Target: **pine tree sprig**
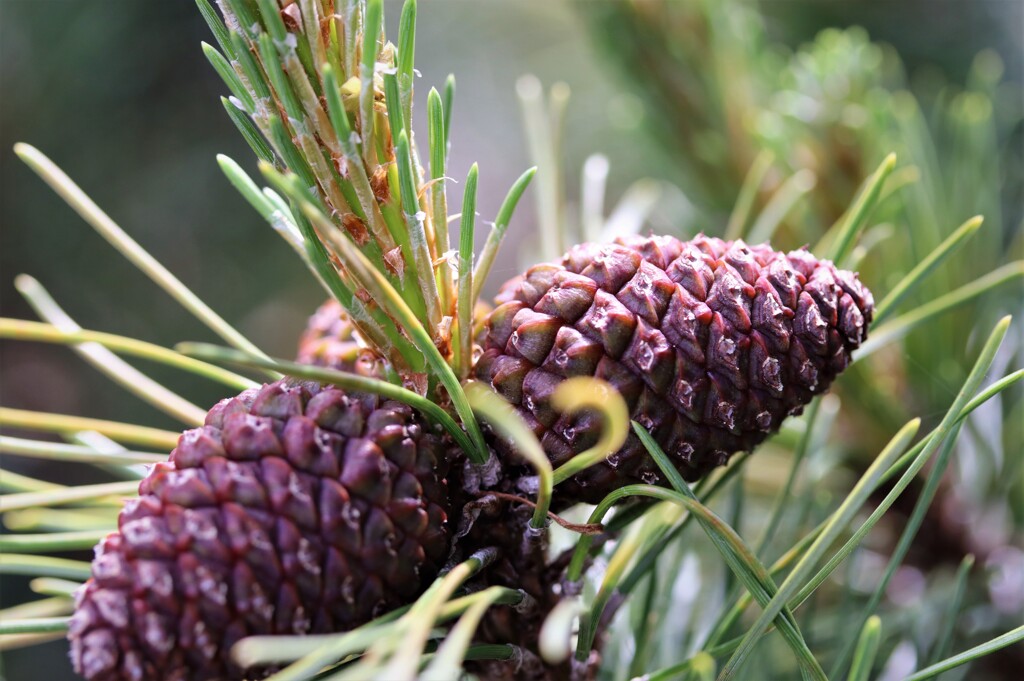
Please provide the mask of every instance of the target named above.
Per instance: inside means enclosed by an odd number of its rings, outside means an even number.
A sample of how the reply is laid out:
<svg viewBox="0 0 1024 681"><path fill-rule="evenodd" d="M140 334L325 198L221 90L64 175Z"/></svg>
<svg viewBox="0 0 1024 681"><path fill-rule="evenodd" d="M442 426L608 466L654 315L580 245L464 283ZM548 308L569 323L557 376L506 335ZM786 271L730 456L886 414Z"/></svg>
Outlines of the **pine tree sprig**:
<svg viewBox="0 0 1024 681"><path fill-rule="evenodd" d="M754 644L767 627L770 620L799 588L799 581L807 577L814 564L853 516L882 474L896 461L917 428L918 420L910 424L894 438L892 445L878 457L824 527L821 533L790 573L775 595L752 626L747 631L740 646L733 654L721 673L723 681L729 678L738 671L749 654ZM956 417L964 406L968 403L983 379L1009 326L1009 318L1005 318L996 327L990 336L973 369L945 418L929 441L932 445L926 448L918 459L922 464L954 425ZM906 478L908 483L912 476Z"/></svg>

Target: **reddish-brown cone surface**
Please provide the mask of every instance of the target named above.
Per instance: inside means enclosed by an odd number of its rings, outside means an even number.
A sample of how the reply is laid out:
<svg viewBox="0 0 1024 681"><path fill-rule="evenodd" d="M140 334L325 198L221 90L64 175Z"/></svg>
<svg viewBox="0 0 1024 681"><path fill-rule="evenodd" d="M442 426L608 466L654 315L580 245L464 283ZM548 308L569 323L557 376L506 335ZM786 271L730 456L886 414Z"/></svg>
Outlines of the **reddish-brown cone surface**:
<svg viewBox="0 0 1024 681"><path fill-rule="evenodd" d="M476 374L515 406L539 436L547 454L556 466L594 444L601 425L592 414L564 418L551 407L551 392L568 376L593 376L610 382L627 401L632 418L648 429L686 479L694 480L727 461L731 453L752 448L776 430L787 415L800 413L813 396L824 392L849 362L851 352L864 340L873 310L873 298L856 276L802 250L782 254L766 245L753 246L701 236L686 242L667 236L622 238L613 244L585 244L575 247L558 263L537 265L507 284L489 319ZM557 488L562 502L599 500L616 487L636 482L659 483L662 477L634 434L623 448L605 462L587 469Z"/></svg>
<svg viewBox="0 0 1024 681"><path fill-rule="evenodd" d="M242 637L258 634L297 634L346 630L417 597L436 574L448 554L450 538L444 443L407 406L364 395L348 395L337 389L280 381L221 402L209 412L204 427L184 432L167 463L158 464L140 484L140 497L127 503L119 518L119 528L98 545L90 579L80 591L69 634L75 669L89 680L210 679L241 678L244 672L231 663L230 647Z"/></svg>
<svg viewBox="0 0 1024 681"><path fill-rule="evenodd" d="M344 309L337 300L330 298L319 307L309 319L306 327L299 341L297 357L298 362L367 376L376 377L384 373L380 365L383 361L378 354L361 343L354 325Z"/></svg>

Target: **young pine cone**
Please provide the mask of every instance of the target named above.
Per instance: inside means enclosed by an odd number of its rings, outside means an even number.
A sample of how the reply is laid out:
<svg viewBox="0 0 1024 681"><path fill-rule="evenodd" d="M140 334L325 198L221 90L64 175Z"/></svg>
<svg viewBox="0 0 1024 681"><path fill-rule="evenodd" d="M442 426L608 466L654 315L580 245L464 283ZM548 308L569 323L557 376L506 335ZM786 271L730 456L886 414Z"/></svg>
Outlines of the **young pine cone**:
<svg viewBox="0 0 1024 681"><path fill-rule="evenodd" d="M375 352L364 345L359 339L355 326L344 309L336 299L330 298L320 306L310 318L299 340L297 362L317 366L378 378L383 372L381 364L384 360Z"/></svg>
<svg viewBox="0 0 1024 681"><path fill-rule="evenodd" d="M754 246L700 236L686 243L669 236L620 238L615 244L582 244L569 251L558 263L537 265L507 284L490 318L476 375L514 405L535 431L555 466L596 443L602 426L593 414L565 418L553 410L549 396L563 379L575 376L593 376L608 381L627 401L632 418L648 429L686 479L695 480L726 461L733 452L751 449L778 428L787 415L800 413L813 396L824 392L849 362L851 353L864 340L873 310L873 297L854 275L801 250L782 254L765 245ZM662 476L633 433L622 448L603 463L587 469L559 487L563 502L597 502L613 489L636 482L663 482Z"/></svg>
<svg viewBox="0 0 1024 681"><path fill-rule="evenodd" d="M74 669L91 681L161 679L202 680L242 678L244 672L231 662L230 647L242 637L259 634L301 634L347 630L415 598L436 575L448 554L450 540L444 442L407 406L366 395L348 395L336 388L279 381L220 402L208 413L205 426L183 433L168 462L156 465L140 485L139 498L128 502L119 517L119 528L98 545L90 579L79 592L69 634Z"/></svg>

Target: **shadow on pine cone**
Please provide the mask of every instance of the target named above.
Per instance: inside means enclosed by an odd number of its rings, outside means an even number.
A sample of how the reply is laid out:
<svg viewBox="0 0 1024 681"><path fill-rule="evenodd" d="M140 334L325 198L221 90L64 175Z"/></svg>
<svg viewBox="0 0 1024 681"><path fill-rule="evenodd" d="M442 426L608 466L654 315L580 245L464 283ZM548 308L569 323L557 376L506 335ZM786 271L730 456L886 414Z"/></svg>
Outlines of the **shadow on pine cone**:
<svg viewBox="0 0 1024 681"><path fill-rule="evenodd" d="M547 664L539 654L539 637L541 628L553 608L576 588L564 577L571 552L552 559L549 554L549 528L530 528L534 507L515 498L522 494L517 487L518 479L511 476L494 457L482 476L478 467L465 462L460 480L458 471L452 470L449 487L454 496L465 495L452 506L463 508L453 542L457 560L462 560L481 548L495 549L494 560L466 585L469 590L481 590L495 585L521 591L527 597L518 606L499 606L488 609L477 630L475 640L480 643L513 644L519 648L517 657L509 661L469 661L465 667L482 679L498 681L590 681L596 677L602 631L596 637L593 654L587 662L580 664L570 661L557 665Z"/></svg>
<svg viewBox="0 0 1024 681"><path fill-rule="evenodd" d="M242 637L260 634L300 634L348 630L413 599L432 581L448 556L450 541L445 442L407 406L366 395L347 395L338 389L280 381L220 402L208 413L205 426L184 433L167 463L158 464L140 484L140 497L127 503L118 520L119 530L100 542L92 568L92 579L80 590L69 634L74 667L89 680L206 679L243 678L244 672L233 665L228 650Z"/></svg>
<svg viewBox="0 0 1024 681"><path fill-rule="evenodd" d="M620 239L614 244L582 244L572 249L557 263L537 265L506 284L489 319L476 375L514 405L532 427L555 467L596 443L602 426L594 413L562 417L551 407L551 395L564 378L589 375L609 382L626 400L632 418L648 429L686 479L694 480L726 462L732 453L753 448L776 430L788 415L799 414L813 396L824 392L849 362L851 353L865 339L874 299L854 274L801 250L784 254L765 245L753 246L700 236L686 243L668 235ZM580 501L595 503L615 489L631 483L664 483L664 479L634 434L620 451L559 486L560 507ZM515 462L516 454L497 442L503 457Z"/></svg>
<svg viewBox="0 0 1024 681"><path fill-rule="evenodd" d="M306 328L300 338L298 346L297 362L310 365L323 367L370 377L382 376L381 363L385 360L359 340L354 326L348 315L338 301L332 298L322 304L308 320Z"/></svg>

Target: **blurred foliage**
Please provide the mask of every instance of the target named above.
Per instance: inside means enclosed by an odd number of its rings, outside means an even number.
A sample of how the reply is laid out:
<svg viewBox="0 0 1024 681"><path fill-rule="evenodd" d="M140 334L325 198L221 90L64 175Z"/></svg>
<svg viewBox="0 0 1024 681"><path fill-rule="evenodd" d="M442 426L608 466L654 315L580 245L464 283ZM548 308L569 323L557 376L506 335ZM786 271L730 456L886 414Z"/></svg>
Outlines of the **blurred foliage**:
<svg viewBox="0 0 1024 681"><path fill-rule="evenodd" d="M973 60L962 86L933 75L914 91L896 49L873 42L863 28L826 29L794 52L769 38L766 21L753 3L734 0L727 2L651 2L599 3L584 6L596 41L643 100L664 153L659 162L673 169L709 215L695 227L714 234L722 231L724 213L731 208L752 165L766 149L772 162L755 199L754 213L764 209L793 175L805 180L802 193L776 230L772 241L778 248L817 243L842 216L861 184L888 152L895 151L900 164L885 188L885 199L853 260L873 290L886 291L967 218L980 213L987 220L980 237L969 242L965 257L943 267L903 306L906 310L973 280L1020 255L1024 164L1021 86L1004 78L1004 63L993 49L980 52ZM931 414L948 402L949 388L962 380L974 328L1020 301L1020 287L1013 284L909 337L900 356L880 359L852 387L865 392L857 404L868 410L865 426L888 432L918 407ZM879 377L878 363L886 360L897 365L898 374Z"/></svg>
<svg viewBox="0 0 1024 681"><path fill-rule="evenodd" d="M817 243L840 221L862 183L888 152L896 151L899 164L883 191L883 199L851 260L879 298L968 218L979 213L986 218L979 234L900 305L910 311L1021 257L1024 202L1024 102L1020 80L1020 37L999 28L1001 20L1020 26L1020 5L975 2L973 15L963 3L944 3L932 13L921 3L878 3L852 8L843 3L715 1L636 2L587 4L581 8L599 50L641 101L663 152L657 160L705 211L704 221L691 228L719 235L748 175L770 160L754 201L753 214L778 212L772 243L782 249ZM1024 543L1023 395L1017 388L972 420L910 558L940 591L943 578L936 565L957 562L969 551L988 561L990 594L973 592L969 607L988 612L996 629L1002 603L994 585L1011 573L1019 581ZM925 425L943 411L966 374L983 330L1000 314L1020 311L1024 293L1018 279L936 319L891 348L855 366L841 382L843 450L828 456L867 457L913 413L925 414ZM989 26L985 36L1009 58L1009 74L999 52L984 43L973 48L977 55L941 48L943 34L927 40L930 51L921 55L923 31L895 29L920 22L936 31L964 36L966 27ZM996 364L997 373L1020 363L1024 342L1020 319ZM861 19L898 42L898 48L875 41L864 27L831 28ZM921 620L904 623L921 650L933 634ZM903 38L911 43L915 72L903 61ZM794 50L778 38L807 39ZM884 539L875 547L881 560L890 547ZM1018 598L1004 613L1024 607Z"/></svg>

